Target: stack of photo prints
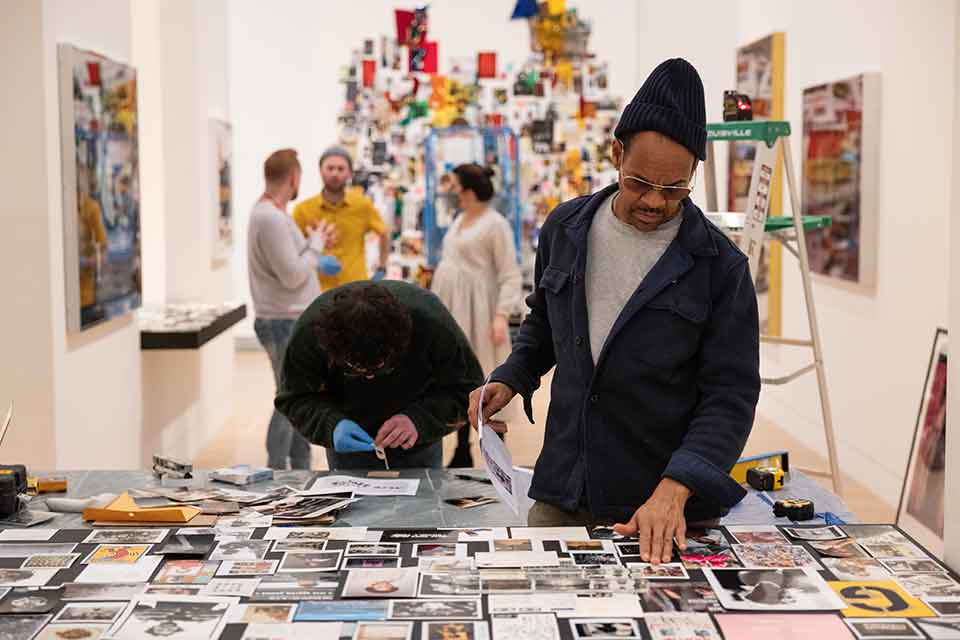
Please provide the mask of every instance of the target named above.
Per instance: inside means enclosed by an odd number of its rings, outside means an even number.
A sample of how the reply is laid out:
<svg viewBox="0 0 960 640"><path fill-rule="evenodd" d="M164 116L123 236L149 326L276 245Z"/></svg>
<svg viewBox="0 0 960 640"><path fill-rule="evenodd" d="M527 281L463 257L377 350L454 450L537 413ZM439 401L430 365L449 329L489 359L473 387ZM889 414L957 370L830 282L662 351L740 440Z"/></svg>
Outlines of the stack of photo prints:
<svg viewBox="0 0 960 640"><path fill-rule="evenodd" d="M683 545L675 544L672 562L654 566L641 560L638 540L621 538L606 527L409 529L377 529L360 527L277 526L269 514L223 516L208 528L7 529L0 531L0 640L131 640L165 638L176 640L580 640L584 639L675 640L814 638L927 639L960 638L960 586L955 575L894 526L886 525L801 526L735 526L689 531Z"/></svg>

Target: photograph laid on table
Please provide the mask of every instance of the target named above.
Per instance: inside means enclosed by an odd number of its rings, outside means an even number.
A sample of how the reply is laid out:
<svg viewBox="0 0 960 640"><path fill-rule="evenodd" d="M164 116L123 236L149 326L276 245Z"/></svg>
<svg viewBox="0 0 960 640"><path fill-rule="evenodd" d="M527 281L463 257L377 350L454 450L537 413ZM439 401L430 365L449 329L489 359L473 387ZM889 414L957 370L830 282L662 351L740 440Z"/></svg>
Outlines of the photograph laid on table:
<svg viewBox="0 0 960 640"><path fill-rule="evenodd" d="M102 602L104 603L69 603L64 606L51 622L55 624L62 623L110 624L116 621L126 608L126 603Z"/></svg>
<svg viewBox="0 0 960 640"><path fill-rule="evenodd" d="M695 638L699 640L722 640L708 613L651 613L644 616L644 620L652 640L672 640L680 638Z"/></svg>
<svg viewBox="0 0 960 640"><path fill-rule="evenodd" d="M888 580L892 577L889 571L877 560L865 557L854 557L852 558L822 558L820 562L839 580L845 581L868 580Z"/></svg>
<svg viewBox="0 0 960 640"><path fill-rule="evenodd" d="M491 619L492 632L494 640L522 640L535 638L537 640L560 640L561 636L559 631L556 617L552 614L530 613L532 614L521 614L510 616L496 616Z"/></svg>
<svg viewBox="0 0 960 640"><path fill-rule="evenodd" d="M346 545L346 557L357 556L399 556L400 543L363 543L351 542Z"/></svg>
<svg viewBox="0 0 960 640"><path fill-rule="evenodd" d="M0 640L22 640L34 638L38 631L45 626L52 616L48 615L24 615L20 616L6 616L0 617Z"/></svg>
<svg viewBox="0 0 960 640"><path fill-rule="evenodd" d="M206 597L252 597L260 582L259 578L234 578L230 579L220 578L213 578L210 582L202 587L200 592L193 595L202 595ZM149 595L146 591L144 595Z"/></svg>
<svg viewBox="0 0 960 640"><path fill-rule="evenodd" d="M706 569L704 574L724 608L732 610L778 610L782 611L811 610L837 610L845 608L844 604L815 570L807 568L788 569Z"/></svg>
<svg viewBox="0 0 960 640"><path fill-rule="evenodd" d="M423 622L422 627L421 640L489 640L489 633L487 621L438 621L436 622Z"/></svg>
<svg viewBox="0 0 960 640"><path fill-rule="evenodd" d="M535 583L532 578L522 576L512 577L492 577L483 576L481 579L481 589L483 593L490 594L516 593L520 594L533 592Z"/></svg>
<svg viewBox="0 0 960 640"><path fill-rule="evenodd" d="M428 599L418 599L416 600L390 600L388 617L392 619L411 620L433 620L438 619L453 620L466 619L482 619L482 607L480 599L454 599L448 600Z"/></svg>
<svg viewBox="0 0 960 640"><path fill-rule="evenodd" d="M210 555L208 560L215 561L251 561L262 560L270 550L272 542L264 540L245 540L241 541L220 542Z"/></svg>
<svg viewBox="0 0 960 640"><path fill-rule="evenodd" d="M413 622L370 622L362 621L357 624L352 640L412 640ZM430 640L475 640L468 635L439 635L434 634L430 636ZM428 628L427 623L424 627L425 631L433 633L433 629Z"/></svg>
<svg viewBox="0 0 960 640"><path fill-rule="evenodd" d="M216 575L222 577L253 576L270 575L275 573L279 564L278 560L262 560L260 561L226 561L222 562L217 570Z"/></svg>
<svg viewBox="0 0 960 640"><path fill-rule="evenodd" d="M923 573L943 573L945 570L940 564L933 560L929 559L898 558L885 558L878 561L885 566L891 573L898 574Z"/></svg>
<svg viewBox="0 0 960 640"><path fill-rule="evenodd" d="M582 553L615 553L615 548L612 542L608 540L588 540L584 541L574 540L560 540L560 550L565 553L571 553L575 552Z"/></svg>
<svg viewBox="0 0 960 640"><path fill-rule="evenodd" d="M192 560L166 560L153 581L158 584L206 584L215 576L221 563L214 561Z"/></svg>
<svg viewBox="0 0 960 640"><path fill-rule="evenodd" d="M476 574L438 573L423 573L421 576L418 597L422 598L435 597L474 597L482 594L480 576Z"/></svg>
<svg viewBox="0 0 960 640"><path fill-rule="evenodd" d="M832 581L827 584L844 601L845 607L840 613L847 618L856 618L860 617L873 618L881 617L890 618L913 618L933 616L933 611L920 599L908 593L903 587L892 580L878 581Z"/></svg>
<svg viewBox="0 0 960 640"><path fill-rule="evenodd" d="M70 568L81 555L77 553L70 553L66 554L35 554L25 559L20 568L29 569L37 569L41 568L60 569Z"/></svg>
<svg viewBox="0 0 960 640"><path fill-rule="evenodd" d="M0 545L0 558L25 558L33 555L44 554L69 554L75 551L77 544L69 543L38 543L30 544L6 543Z"/></svg>
<svg viewBox="0 0 960 640"><path fill-rule="evenodd" d="M415 568L401 569L352 569L348 571L342 594L343 598L411 598L416 596L419 578L419 570Z"/></svg>
<svg viewBox="0 0 960 640"><path fill-rule="evenodd" d="M569 555L577 566L610 565L619 565L620 563L618 558L614 553L602 552L571 552Z"/></svg>
<svg viewBox="0 0 960 640"><path fill-rule="evenodd" d="M723 610L713 590L706 581L676 582L658 582L649 585L646 592L639 594L640 602L644 612L717 612Z"/></svg>
<svg viewBox="0 0 960 640"><path fill-rule="evenodd" d="M211 551L216 543L215 535L208 534L202 535L194 535L174 534L168 538L166 542L162 545L154 548L153 552L157 554L204 557Z"/></svg>
<svg viewBox="0 0 960 640"><path fill-rule="evenodd" d="M34 636L33 640L72 640L76 639L89 640L100 640L109 629L111 625L105 624L67 623L65 624L47 625L38 635ZM18 640L29 638L29 636L18 636Z"/></svg>
<svg viewBox="0 0 960 640"><path fill-rule="evenodd" d="M639 571L642 577L651 580L682 580L689 579L689 575L682 563L670 563L655 565L641 562L639 563L627 563L626 566L631 569Z"/></svg>
<svg viewBox="0 0 960 640"><path fill-rule="evenodd" d="M61 599L58 589L15 588L8 591L0 603L0 614L30 614L49 613L61 605Z"/></svg>
<svg viewBox="0 0 960 640"><path fill-rule="evenodd" d="M398 568L402 565L400 557L378 557L360 556L356 557L345 558L342 564L342 569L375 569ZM424 570L423 565L419 569Z"/></svg>
<svg viewBox="0 0 960 640"><path fill-rule="evenodd" d="M141 595L148 596L201 596L203 591L207 585L188 585L166 584L149 584L144 587Z"/></svg>
<svg viewBox="0 0 960 640"><path fill-rule="evenodd" d="M921 549L912 543L908 542L904 543L861 543L861 546L872 556L879 559L894 558L927 559L929 556Z"/></svg>
<svg viewBox="0 0 960 640"><path fill-rule="evenodd" d="M892 578L912 595L922 598L944 598L953 597L960 598L960 585L951 577L945 573L915 573L911 574L896 574Z"/></svg>
<svg viewBox="0 0 960 640"><path fill-rule="evenodd" d="M37 587L44 586L58 573L59 569L14 569L0 568L0 587Z"/></svg>
<svg viewBox="0 0 960 640"><path fill-rule="evenodd" d="M337 596L340 585L339 576L326 572L314 573L280 573L273 575L262 576L255 592L253 599L259 602L322 601L330 600Z"/></svg>
<svg viewBox="0 0 960 640"><path fill-rule="evenodd" d="M489 541L490 548L490 552L508 552L512 551L531 552L540 552L543 550L542 541L523 538L515 539L495 539Z"/></svg>
<svg viewBox="0 0 960 640"><path fill-rule="evenodd" d="M388 612L388 600L332 600L330 601L304 602L299 603L294 619L298 622L311 622L332 620L337 621L379 621L386 620Z"/></svg>
<svg viewBox="0 0 960 640"><path fill-rule="evenodd" d="M475 568L475 563L473 558L418 558L418 569L424 573L443 573L473 571ZM354 560L361 560L362 558L349 559L348 557L347 562ZM399 559L396 559L398 563L396 566L400 566ZM383 560L391 560L389 557ZM387 564L384 568L391 566Z"/></svg>
<svg viewBox="0 0 960 640"><path fill-rule="evenodd" d="M825 526L823 527L784 527L783 531L792 538L807 541L816 541L839 540L847 538L847 536L842 530L835 526Z"/></svg>
<svg viewBox="0 0 960 640"><path fill-rule="evenodd" d="M284 539L286 540L277 540L273 542L272 553L279 553L294 552L303 553L313 553L326 551L326 541L318 540Z"/></svg>
<svg viewBox="0 0 960 640"><path fill-rule="evenodd" d="M243 605L243 610L239 614L239 622L248 623L283 623L292 621L297 605L293 604L254 604Z"/></svg>
<svg viewBox="0 0 960 640"><path fill-rule="evenodd" d="M133 600L122 615L120 619L110 630L111 637L117 640L136 640L140 638L164 637L176 640L214 640L219 637L226 622L226 617L234 600L223 598L201 598L185 599L152 597Z"/></svg>
<svg viewBox="0 0 960 640"><path fill-rule="evenodd" d="M907 619L886 618L877 620L861 619L848 619L844 621L858 640L924 640L925 636Z"/></svg>
<svg viewBox="0 0 960 640"><path fill-rule="evenodd" d="M148 553L153 545L109 545L101 544L94 549L83 561L84 564L131 564L135 563Z"/></svg>
<svg viewBox="0 0 960 640"><path fill-rule="evenodd" d="M871 524L853 525L846 524L841 527L849 537L856 539L859 544L909 544L910 540L894 527L890 525L875 525Z"/></svg>
<svg viewBox="0 0 960 640"><path fill-rule="evenodd" d="M960 637L960 617L949 617L951 618L921 619L916 620L917 626L932 640L955 640Z"/></svg>
<svg viewBox="0 0 960 640"><path fill-rule="evenodd" d="M289 552L285 553L277 572L301 572L324 571L337 571L339 567L342 554L342 551L332 551L330 552L319 552L307 553Z"/></svg>
<svg viewBox="0 0 960 640"><path fill-rule="evenodd" d="M869 556L866 552L854 539L846 539L831 541L812 541L808 542L809 546L822 556L833 558L850 558L859 557L864 558Z"/></svg>
<svg viewBox="0 0 960 640"><path fill-rule="evenodd" d="M636 620L622 618L624 619L570 619L569 623L572 635L576 639L610 639L639 640L643 638Z"/></svg>
<svg viewBox="0 0 960 640"><path fill-rule="evenodd" d="M467 557L467 544L445 543L419 543L413 545L413 557Z"/></svg>
<svg viewBox="0 0 960 640"><path fill-rule="evenodd" d="M689 569L714 568L734 568L742 566L731 548L727 546L717 546L711 545L691 548L679 552L680 559L684 566Z"/></svg>
<svg viewBox="0 0 960 640"><path fill-rule="evenodd" d="M740 544L788 544L788 541L776 526L740 525L726 527L727 532L732 535L736 542Z"/></svg>
<svg viewBox="0 0 960 640"><path fill-rule="evenodd" d="M686 531L686 543L688 548L703 546L729 546L729 542L721 529L715 528L693 528Z"/></svg>
<svg viewBox="0 0 960 640"><path fill-rule="evenodd" d="M947 598L943 599L935 598L925 598L924 601L938 616L960 616L960 599L956 598Z"/></svg>
<svg viewBox="0 0 960 640"><path fill-rule="evenodd" d="M82 541L86 544L157 544L163 542L168 533L168 529L95 529Z"/></svg>
<svg viewBox="0 0 960 640"><path fill-rule="evenodd" d="M820 564L804 548L798 545L786 544L741 544L733 545L733 549L745 568L799 568L810 567L819 570Z"/></svg>
<svg viewBox="0 0 960 640"><path fill-rule="evenodd" d="M89 584L73 583L64 583L63 588L62 599L66 601L128 601L142 594L146 584L119 584L93 583Z"/></svg>

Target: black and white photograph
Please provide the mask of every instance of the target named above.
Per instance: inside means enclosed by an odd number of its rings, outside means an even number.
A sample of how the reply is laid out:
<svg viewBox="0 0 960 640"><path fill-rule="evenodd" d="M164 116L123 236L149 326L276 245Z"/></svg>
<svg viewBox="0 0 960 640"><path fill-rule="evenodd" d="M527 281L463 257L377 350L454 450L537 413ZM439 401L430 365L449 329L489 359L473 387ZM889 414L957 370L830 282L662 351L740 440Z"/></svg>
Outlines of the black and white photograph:
<svg viewBox="0 0 960 640"><path fill-rule="evenodd" d="M209 556L209 560L214 561L251 561L262 560L270 550L272 542L264 540L244 540L242 541L219 542L216 547Z"/></svg>
<svg viewBox="0 0 960 640"><path fill-rule="evenodd" d="M36 555L59 554L69 554L75 551L77 545L72 543L8 543L4 544L0 544L0 558L24 558Z"/></svg>
<svg viewBox="0 0 960 640"><path fill-rule="evenodd" d="M306 553L292 552L285 553L278 570L280 572L302 572L325 571L337 571L339 567L342 554L342 551L327 551L325 552L310 552Z"/></svg>
<svg viewBox="0 0 960 640"><path fill-rule="evenodd" d="M422 598L439 597L475 597L481 595L481 584L479 575L474 574L450 573L421 573L418 597Z"/></svg>
<svg viewBox="0 0 960 640"><path fill-rule="evenodd" d="M44 625L50 620L51 616L47 615L23 615L21 616L6 616L0 617L0 640L32 640Z"/></svg>
<svg viewBox="0 0 960 640"><path fill-rule="evenodd" d="M174 534L169 537L163 545L154 548L153 552L157 554L182 556L191 557L195 556L198 557L206 556L211 550L216 542L214 535L190 535Z"/></svg>
<svg viewBox="0 0 960 640"><path fill-rule="evenodd" d="M705 569L704 573L723 607L730 610L789 611L840 610L847 607L814 569Z"/></svg>
<svg viewBox="0 0 960 640"><path fill-rule="evenodd" d="M59 569L20 569L0 568L0 587L39 587L44 586L58 573Z"/></svg>
<svg viewBox="0 0 960 640"><path fill-rule="evenodd" d="M557 620L554 614L531 613L508 616L499 616L492 618L492 632L494 640L561 640Z"/></svg>
<svg viewBox="0 0 960 640"><path fill-rule="evenodd" d="M128 601L142 594L145 587L143 583L138 584L72 583L64 583L63 588L62 599L66 601Z"/></svg>
<svg viewBox="0 0 960 640"><path fill-rule="evenodd" d="M944 573L944 568L935 561L930 559L896 558L885 558L878 561L883 565L892 573L897 574L920 573Z"/></svg>
<svg viewBox="0 0 960 640"><path fill-rule="evenodd" d="M860 542L861 546L872 556L879 559L892 558L900 558L923 559L928 558L927 554L921 549L912 543L908 542L900 543L891 542L877 543L866 543Z"/></svg>
<svg viewBox="0 0 960 640"><path fill-rule="evenodd" d="M69 603L53 618L52 623L114 623L127 607L126 603L118 602L102 602L100 603Z"/></svg>
<svg viewBox="0 0 960 640"><path fill-rule="evenodd" d="M577 566L610 565L619 565L620 561L616 555L612 553L602 552L573 552L569 554L571 558Z"/></svg>
<svg viewBox="0 0 960 640"><path fill-rule="evenodd" d="M616 542L615 545L617 552L621 557L626 556L639 556L640 554L639 543L635 542Z"/></svg>
<svg viewBox="0 0 960 640"><path fill-rule="evenodd" d="M65 554L37 554L29 557L24 560L21 566L24 569L39 569L43 568L50 569L63 569L70 568L80 556L80 554L74 553L69 553Z"/></svg>
<svg viewBox="0 0 960 640"><path fill-rule="evenodd" d="M216 575L220 577L233 577L270 575L275 573L279 564L279 560L259 560L257 561L227 561L221 562L217 570Z"/></svg>
<svg viewBox="0 0 960 640"><path fill-rule="evenodd" d="M158 544L164 541L168 533L168 529L98 529L92 531L84 540L84 544Z"/></svg>
<svg viewBox="0 0 960 640"><path fill-rule="evenodd" d="M397 569L353 569L347 572L347 576L343 589L343 598L410 598L416 596L419 578L419 570L415 568Z"/></svg>
<svg viewBox="0 0 960 640"><path fill-rule="evenodd" d="M577 639L642 639L639 628L635 620L623 618L624 619L571 619L569 623L573 637Z"/></svg>
<svg viewBox="0 0 960 640"><path fill-rule="evenodd" d="M960 598L960 585L946 573L916 573L912 574L896 574L893 579L904 588L908 593L919 598Z"/></svg>
<svg viewBox="0 0 960 640"><path fill-rule="evenodd" d="M0 614L43 614L51 612L61 604L61 597L58 589L42 589L14 588L8 592L0 602Z"/></svg>
<svg viewBox="0 0 960 640"><path fill-rule="evenodd" d="M338 575L322 572L315 573L291 573L262 576L254 595L256 601L274 602L309 601L328 601L334 599L340 587L340 581Z"/></svg>
<svg viewBox="0 0 960 640"><path fill-rule="evenodd" d="M226 616L233 601L229 599L199 598L190 599L162 598L142 598L132 601L110 632L110 637L116 640L142 640L146 638L162 637L174 640L214 640L218 638L226 621Z"/></svg>
<svg viewBox="0 0 960 640"><path fill-rule="evenodd" d="M868 524L858 525L851 525L842 525L842 529L848 536L857 540L861 545L872 544L883 544L887 543L900 544L910 544L909 539L905 536L892 525L872 525Z"/></svg>
<svg viewBox="0 0 960 640"><path fill-rule="evenodd" d="M281 540L277 540L273 542L272 552L277 553L295 552L302 553L313 553L326 551L327 542L323 540L295 539L288 538Z"/></svg>
<svg viewBox="0 0 960 640"><path fill-rule="evenodd" d="M929 618L919 619L915 620L916 625L932 640L956 640L960 639L960 616L953 617Z"/></svg>
<svg viewBox="0 0 960 640"><path fill-rule="evenodd" d="M845 622L858 640L924 640L925 636L907 619L897 618L884 618L880 619L846 619Z"/></svg>
<svg viewBox="0 0 960 640"><path fill-rule="evenodd" d="M480 599L444 600L428 599L418 599L416 600L391 600L388 615L390 619L407 620L437 620L482 619L482 607Z"/></svg>
<svg viewBox="0 0 960 640"><path fill-rule="evenodd" d="M664 582L651 583L646 592L639 594L641 604L644 612L718 612L723 610L713 590L707 582L700 581L680 582Z"/></svg>
<svg viewBox="0 0 960 640"><path fill-rule="evenodd" d="M791 537L795 539L809 541L817 541L838 540L847 538L846 532L835 526L824 526L822 527L784 527L783 530Z"/></svg>
<svg viewBox="0 0 960 640"><path fill-rule="evenodd" d="M346 557L357 556L399 556L399 543L367 543L351 542L347 544L346 553Z"/></svg>
<svg viewBox="0 0 960 640"><path fill-rule="evenodd" d="M938 616L955 616L960 615L960 599L956 598L946 598L942 599L934 598L927 598L923 600L931 609L935 611Z"/></svg>

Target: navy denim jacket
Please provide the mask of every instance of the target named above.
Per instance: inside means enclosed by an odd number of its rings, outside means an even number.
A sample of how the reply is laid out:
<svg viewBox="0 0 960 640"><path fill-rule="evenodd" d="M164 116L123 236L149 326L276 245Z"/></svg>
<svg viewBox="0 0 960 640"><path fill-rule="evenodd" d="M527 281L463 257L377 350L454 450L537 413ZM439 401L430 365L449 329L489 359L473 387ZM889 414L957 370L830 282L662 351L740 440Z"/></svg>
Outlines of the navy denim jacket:
<svg viewBox="0 0 960 640"><path fill-rule="evenodd" d="M545 374L556 364L543 449L536 465L530 497L572 511L585 504L595 519L625 521L648 499L663 477L671 477L693 490L685 512L689 522L722 516L745 496L745 490L728 476L750 434L760 388L758 311L755 290L745 255L717 229L688 198L683 203L683 218L678 235L638 287L613 326L596 366L591 355L585 289L585 272L588 230L599 205L617 189L615 184L600 192L561 204L550 215L541 232L535 270L535 290L526 300L530 309L507 361L493 372L492 379L506 384L523 396L527 417L533 421L530 399Z"/></svg>

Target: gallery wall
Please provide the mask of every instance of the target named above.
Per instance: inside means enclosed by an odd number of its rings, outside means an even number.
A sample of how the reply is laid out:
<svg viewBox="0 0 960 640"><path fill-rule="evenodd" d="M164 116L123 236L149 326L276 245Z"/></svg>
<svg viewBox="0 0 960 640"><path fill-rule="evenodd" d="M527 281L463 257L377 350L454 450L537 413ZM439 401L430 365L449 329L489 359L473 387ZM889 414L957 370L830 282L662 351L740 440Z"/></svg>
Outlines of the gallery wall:
<svg viewBox="0 0 960 640"><path fill-rule="evenodd" d="M399 0L358 0L346 3L320 3L309 0L284 0L281 7L253 0L234 0L230 5L230 86L236 149L236 232L234 286L238 295L248 297L245 249L246 222L250 209L262 191L262 162L271 151L284 147L297 148L304 170L300 198L312 197L321 189L316 163L321 152L336 139L335 121L344 95L338 80L339 68L349 63L350 52L362 46L363 39L394 32L393 8L412 8L416 3ZM524 62L530 52L527 21L508 21L516 0L492 0L485 2L463 2L459 0L439 0L430 3L430 33L438 39L441 72L446 69L451 57L474 56L481 50L497 50L499 65ZM582 15L593 22L591 46L600 60L609 61L612 92L628 99L636 92L639 69L635 55L638 39L635 30L637 4L620 0L592 0L574 3ZM239 332L243 346L256 346L251 321Z"/></svg>
<svg viewBox="0 0 960 640"><path fill-rule="evenodd" d="M861 290L824 278L816 278L814 288L842 469L868 486L891 508L897 507L935 329L947 322L950 193L954 166L952 140L957 35L955 2L904 3L892 0L870 3L870 21L863 20L863 3L853 1L769 2L742 0L733 4L737 14L737 44L744 44L777 30L786 32L786 114L794 130L795 170L800 177L801 96L804 88L870 71L881 73L881 112L877 210L861 212L876 219L878 259L875 290ZM815 378L811 374L788 386L764 389L758 409L801 441L825 453ZM808 336L802 291L795 259L784 254L783 311L784 335ZM764 348L764 374L777 375L811 361L803 350Z"/></svg>

